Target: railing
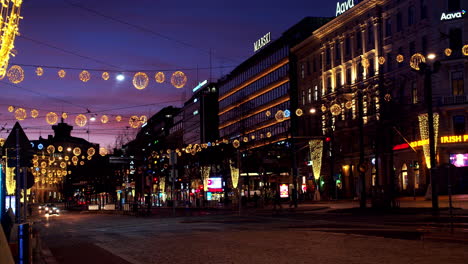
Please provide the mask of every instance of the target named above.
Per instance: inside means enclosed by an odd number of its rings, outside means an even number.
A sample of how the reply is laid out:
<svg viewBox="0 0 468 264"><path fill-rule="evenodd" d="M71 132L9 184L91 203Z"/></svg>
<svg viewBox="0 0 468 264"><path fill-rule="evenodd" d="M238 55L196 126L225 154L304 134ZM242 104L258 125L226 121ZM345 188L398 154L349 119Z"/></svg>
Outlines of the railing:
<svg viewBox="0 0 468 264"><path fill-rule="evenodd" d="M466 95L460 95L456 96L451 96L437 97L436 100L439 105L449 105L464 104L468 103L468 96Z"/></svg>

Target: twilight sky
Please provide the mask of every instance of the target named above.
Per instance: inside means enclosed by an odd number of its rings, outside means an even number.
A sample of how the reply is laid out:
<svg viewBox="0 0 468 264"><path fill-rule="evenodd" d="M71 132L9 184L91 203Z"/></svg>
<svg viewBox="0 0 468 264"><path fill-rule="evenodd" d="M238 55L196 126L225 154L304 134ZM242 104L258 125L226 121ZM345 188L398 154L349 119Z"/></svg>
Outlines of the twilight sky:
<svg viewBox="0 0 468 264"><path fill-rule="evenodd" d="M209 50L212 50L212 69L211 74L213 81L225 74L253 54L253 43L267 32L271 32L272 40L276 39L284 31L306 16L334 16L336 7L336 1L300 0L215 1L211 0L194 1L186 0L163 1L149 0L132 1L128 0L43 0L39 1L25 0L21 12L24 18L20 23L21 36L16 38L15 49L18 55L10 60L10 65L23 65L25 80L15 86L6 78L0 81L0 130L0 137L6 138L15 121L14 113L6 111L9 105L26 109L29 117L21 123L30 140L53 133L50 126L45 122L46 112L66 113L70 116L66 121L74 126L73 135L84 138L107 147L114 144L116 135L120 133L134 133L133 128L128 128L128 117L145 115L150 116L167 105L181 106L185 99L190 97L192 88L199 82L209 78ZM75 115L89 111L99 117L103 114L109 115L111 120L107 125L96 121L82 128L76 126L74 121ZM136 90L131 83L135 71L143 71L150 76L149 86L143 90ZM179 89L174 88L167 80L176 69L186 73L188 80L186 87ZM91 72L91 81L84 83L77 77L82 69L99 69ZM166 82L162 84L155 83L154 76L157 71L163 71L166 75ZM115 81L115 74L123 71L127 78L121 82ZM35 74L36 64L44 67L44 75L40 77ZM30 109L38 109L40 116L34 120L30 117ZM112 77L105 82L101 77L103 70L109 71ZM57 70L66 68L67 76L61 80L58 76ZM115 115L124 115L124 120L118 124L114 119ZM127 25L114 20L126 21Z"/></svg>

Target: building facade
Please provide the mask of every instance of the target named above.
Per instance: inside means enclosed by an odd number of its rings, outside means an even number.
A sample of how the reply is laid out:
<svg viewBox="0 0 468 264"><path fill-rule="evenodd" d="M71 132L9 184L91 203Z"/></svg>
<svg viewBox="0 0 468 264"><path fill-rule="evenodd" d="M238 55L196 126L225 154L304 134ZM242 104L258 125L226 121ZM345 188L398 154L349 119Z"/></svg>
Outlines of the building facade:
<svg viewBox="0 0 468 264"><path fill-rule="evenodd" d="M293 49L298 59L297 71L299 87L298 92L299 107L305 111L299 122L299 135L324 136L327 140L324 144L323 165L317 178L321 178L331 196L346 197L359 197L363 189L370 193L378 189L392 188L403 194L424 194L429 184L428 161L428 145L423 142L413 143L414 149L403 144L427 140L427 104L429 100L433 101L437 138L437 157L438 165L447 163L456 158L453 154L465 154L467 149L464 140L449 140L448 136L465 134L466 104L466 85L464 81L466 60L462 50L467 38L465 27L466 21L463 9L467 1L428 1L365 0L344 11L331 21L313 32L309 38ZM423 58L432 71L432 94L428 93L421 70L414 69ZM466 183L459 177L460 191ZM441 184L447 180L441 176Z"/></svg>

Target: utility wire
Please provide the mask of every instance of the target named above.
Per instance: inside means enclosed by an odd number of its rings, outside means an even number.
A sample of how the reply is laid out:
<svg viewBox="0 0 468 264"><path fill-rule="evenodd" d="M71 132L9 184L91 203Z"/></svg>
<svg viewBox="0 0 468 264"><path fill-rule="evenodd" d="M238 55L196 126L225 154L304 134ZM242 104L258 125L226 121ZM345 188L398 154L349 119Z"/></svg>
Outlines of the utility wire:
<svg viewBox="0 0 468 264"><path fill-rule="evenodd" d="M184 41L179 40L160 33L145 27L139 25L133 24L123 20L107 15L93 9L87 7L81 4L71 2L67 0L62 0L67 4L76 8L78 8L93 14L110 20L119 23L136 29L153 35L160 38L177 43L184 46L199 50L206 54L210 54L211 52L210 50L206 50L202 48L193 45ZM239 61L224 57L217 56L221 59L228 60L232 62L238 63Z"/></svg>

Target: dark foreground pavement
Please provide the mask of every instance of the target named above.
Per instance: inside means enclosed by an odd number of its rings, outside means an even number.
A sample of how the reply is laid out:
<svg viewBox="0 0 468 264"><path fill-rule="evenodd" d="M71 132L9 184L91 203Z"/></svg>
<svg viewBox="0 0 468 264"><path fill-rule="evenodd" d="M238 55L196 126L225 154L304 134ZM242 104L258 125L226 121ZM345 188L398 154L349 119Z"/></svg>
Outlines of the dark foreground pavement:
<svg viewBox="0 0 468 264"><path fill-rule="evenodd" d="M408 214L397 212L386 213L373 211L334 210L314 206L309 208L303 207L293 212L285 208L280 212L274 213L270 210L245 210L241 216L223 211L201 211L195 216L172 217L159 215L148 217L67 212L58 217L38 218L43 243L53 256L48 258L46 263L146 263L323 263L425 263L467 263L468 255L466 240L467 222L460 210L452 231L448 222L436 220L424 210L415 214ZM458 241L455 235L462 236Z"/></svg>

